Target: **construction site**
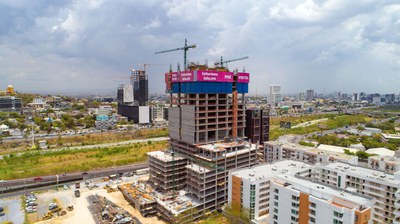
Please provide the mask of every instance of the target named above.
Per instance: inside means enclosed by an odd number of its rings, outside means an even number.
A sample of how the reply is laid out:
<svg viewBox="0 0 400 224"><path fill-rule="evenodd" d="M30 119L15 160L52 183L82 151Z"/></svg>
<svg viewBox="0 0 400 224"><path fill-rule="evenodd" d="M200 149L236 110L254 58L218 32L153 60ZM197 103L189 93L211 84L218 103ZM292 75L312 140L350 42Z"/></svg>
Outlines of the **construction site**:
<svg viewBox="0 0 400 224"><path fill-rule="evenodd" d="M248 141L245 137L246 118L244 96L248 91L249 73L229 70L226 63L246 59L246 57L225 61L221 60L212 67L191 63L187 65L186 55L188 50L196 45L187 45L186 39L184 47L156 53L163 53L180 50L184 51L184 69L175 72L171 70L165 74L166 90L170 98L169 120L170 148L164 151L148 152L150 173L149 182L133 184L122 189L126 198L145 215L155 214L159 217L171 223L190 223L201 219L214 210L221 211L227 200L228 172L233 169L254 166L257 162L258 146Z"/></svg>

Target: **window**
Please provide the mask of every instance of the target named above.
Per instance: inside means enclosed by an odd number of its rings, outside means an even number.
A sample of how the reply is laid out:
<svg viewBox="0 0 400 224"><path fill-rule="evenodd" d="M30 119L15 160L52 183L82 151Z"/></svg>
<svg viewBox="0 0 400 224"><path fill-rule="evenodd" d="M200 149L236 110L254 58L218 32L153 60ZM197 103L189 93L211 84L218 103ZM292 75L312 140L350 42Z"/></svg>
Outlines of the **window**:
<svg viewBox="0 0 400 224"><path fill-rule="evenodd" d="M279 192L279 190L278 189L274 189L274 192L278 194Z"/></svg>
<svg viewBox="0 0 400 224"><path fill-rule="evenodd" d="M343 222L339 220L334 219L333 222L333 224L343 224Z"/></svg>
<svg viewBox="0 0 400 224"><path fill-rule="evenodd" d="M279 200L279 196L278 195L274 195L274 198L275 200Z"/></svg>
<svg viewBox="0 0 400 224"><path fill-rule="evenodd" d="M294 195L292 195L292 200L297 200L295 201L299 200L299 197L298 197Z"/></svg>
<svg viewBox="0 0 400 224"><path fill-rule="evenodd" d="M337 217L342 218L343 217L343 213L340 213L336 211L334 211L334 216Z"/></svg>
<svg viewBox="0 0 400 224"><path fill-rule="evenodd" d="M298 211L293 209L292 208L291 213L297 215L298 213Z"/></svg>

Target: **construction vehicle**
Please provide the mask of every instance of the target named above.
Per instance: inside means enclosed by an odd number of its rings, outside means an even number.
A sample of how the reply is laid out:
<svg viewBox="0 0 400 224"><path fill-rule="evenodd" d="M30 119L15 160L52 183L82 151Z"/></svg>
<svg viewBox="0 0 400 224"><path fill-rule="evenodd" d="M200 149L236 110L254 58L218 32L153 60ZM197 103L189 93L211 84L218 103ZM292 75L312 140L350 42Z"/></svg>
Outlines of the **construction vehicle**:
<svg viewBox="0 0 400 224"><path fill-rule="evenodd" d="M52 218L53 217L53 213L51 211L49 212L44 215L43 214L42 220L48 220Z"/></svg>
<svg viewBox="0 0 400 224"><path fill-rule="evenodd" d="M75 190L74 194L76 198L80 197L80 191L79 190Z"/></svg>

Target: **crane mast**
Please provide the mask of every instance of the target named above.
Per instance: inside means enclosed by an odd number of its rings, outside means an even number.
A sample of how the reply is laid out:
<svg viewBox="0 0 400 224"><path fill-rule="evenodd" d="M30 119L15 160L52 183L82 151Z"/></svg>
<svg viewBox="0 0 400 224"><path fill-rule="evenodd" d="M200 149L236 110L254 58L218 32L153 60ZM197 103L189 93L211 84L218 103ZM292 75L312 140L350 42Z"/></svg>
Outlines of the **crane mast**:
<svg viewBox="0 0 400 224"><path fill-rule="evenodd" d="M196 48L196 44L190 45L187 44L187 40L185 37L185 43L184 47L178 48L167 50L156 52L154 53L157 54L165 53L181 50L185 51L184 52L184 70L186 70L187 66L187 51L191 48Z"/></svg>

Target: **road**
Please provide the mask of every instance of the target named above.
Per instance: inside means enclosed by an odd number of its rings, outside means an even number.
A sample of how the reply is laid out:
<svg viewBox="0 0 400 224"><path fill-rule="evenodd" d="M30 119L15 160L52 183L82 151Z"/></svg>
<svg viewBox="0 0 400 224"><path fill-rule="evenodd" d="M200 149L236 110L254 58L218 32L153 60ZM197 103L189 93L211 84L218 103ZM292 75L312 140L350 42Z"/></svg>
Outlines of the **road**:
<svg viewBox="0 0 400 224"><path fill-rule="evenodd" d="M0 183L0 198L9 197L9 196L18 195L27 191L42 189L46 189L57 184L57 175L51 175L49 176L44 176L37 178L25 178L21 179L9 180L5 182ZM104 177L109 175L130 172L148 167L147 162L142 162L129 165L108 168L104 169L81 172L78 172L62 174L58 175L58 183L69 183L81 180L99 177Z"/></svg>
<svg viewBox="0 0 400 224"><path fill-rule="evenodd" d="M150 141L154 142L163 141L168 141L169 139L169 137L157 137L159 138L139 139L131 140L118 142L110 143L105 143L93 145L79 146L69 147L65 147L56 149L46 150L42 150L41 153L44 154L48 152L58 151L65 150L72 150L91 149L102 148L109 147L125 145L137 143L142 143ZM22 153L17 153L14 155L19 156L23 154L27 152L20 152ZM8 155L6 154L0 156L0 159L3 159L3 156Z"/></svg>

